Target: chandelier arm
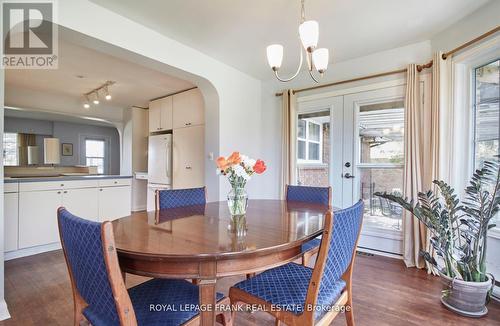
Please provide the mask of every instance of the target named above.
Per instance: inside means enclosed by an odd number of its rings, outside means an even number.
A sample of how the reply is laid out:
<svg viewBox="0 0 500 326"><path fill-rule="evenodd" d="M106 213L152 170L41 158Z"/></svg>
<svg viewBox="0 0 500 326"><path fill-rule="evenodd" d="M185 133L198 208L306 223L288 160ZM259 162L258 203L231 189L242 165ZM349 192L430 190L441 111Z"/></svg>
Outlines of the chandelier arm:
<svg viewBox="0 0 500 326"><path fill-rule="evenodd" d="M300 62L298 66L297 70L294 75L288 78L283 78L278 75L278 71L276 70L274 71L277 79L283 82L287 82L290 81L296 77L300 72L303 62L303 58L302 45L300 48Z"/></svg>
<svg viewBox="0 0 500 326"><path fill-rule="evenodd" d="M317 83L319 83L319 82L313 74L312 72L312 68L310 71L309 69L309 74L313 80Z"/></svg>

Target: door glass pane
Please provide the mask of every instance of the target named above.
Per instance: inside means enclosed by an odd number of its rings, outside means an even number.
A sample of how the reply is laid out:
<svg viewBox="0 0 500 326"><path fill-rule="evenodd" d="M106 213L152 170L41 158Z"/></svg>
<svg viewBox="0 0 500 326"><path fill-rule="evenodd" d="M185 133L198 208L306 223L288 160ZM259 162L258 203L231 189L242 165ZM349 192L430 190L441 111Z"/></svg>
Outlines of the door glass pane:
<svg viewBox="0 0 500 326"><path fill-rule="evenodd" d="M364 106L360 107L359 120L360 156L360 163L383 163L404 164L404 145L403 141L404 133L404 102L389 102Z"/></svg>
<svg viewBox="0 0 500 326"><path fill-rule="evenodd" d="M309 132L308 139L314 141L320 141L320 131L321 125L311 122L309 122Z"/></svg>
<svg viewBox="0 0 500 326"><path fill-rule="evenodd" d="M298 158L302 160L305 160L306 158L306 141L299 140L298 143Z"/></svg>
<svg viewBox="0 0 500 326"><path fill-rule="evenodd" d="M298 138L306 139L306 121L304 120L298 120L298 125L297 134Z"/></svg>
<svg viewBox="0 0 500 326"><path fill-rule="evenodd" d="M361 195L365 205L364 226L379 228L397 230L401 230L402 212L402 208L398 205L381 198L373 195L376 192L385 192L402 195L403 175L403 167L396 167L394 168L360 168L361 190Z"/></svg>
<svg viewBox="0 0 500 326"><path fill-rule="evenodd" d="M309 160L319 160L320 158L320 145L319 143L315 143L309 142Z"/></svg>
<svg viewBox="0 0 500 326"><path fill-rule="evenodd" d="M17 141L18 137L17 133L4 133L3 142L3 162L4 166L15 166L19 164L18 151L18 143Z"/></svg>
<svg viewBox="0 0 500 326"><path fill-rule="evenodd" d="M297 184L309 186L329 186L330 182L329 178L330 138L330 110L323 110L321 111L298 115L297 134L303 132L304 138L298 139L297 144Z"/></svg>

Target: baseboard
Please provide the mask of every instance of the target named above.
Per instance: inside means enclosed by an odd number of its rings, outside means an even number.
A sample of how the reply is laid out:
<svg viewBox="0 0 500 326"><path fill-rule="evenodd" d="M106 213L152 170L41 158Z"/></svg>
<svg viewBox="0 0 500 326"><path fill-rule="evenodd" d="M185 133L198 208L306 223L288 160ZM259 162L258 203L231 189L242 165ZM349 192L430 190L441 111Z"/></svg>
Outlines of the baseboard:
<svg viewBox="0 0 500 326"><path fill-rule="evenodd" d="M402 255L400 255L383 251L375 250L358 246L357 249L357 251L371 254L376 255L402 260L403 259Z"/></svg>
<svg viewBox="0 0 500 326"><path fill-rule="evenodd" d="M61 249L61 244L59 243L51 243L53 244L44 245L33 247L7 252L4 255L4 259L5 261L18 258L25 257L37 254L55 250Z"/></svg>
<svg viewBox="0 0 500 326"><path fill-rule="evenodd" d="M1 300L0 301L0 320L5 320L11 318L10 313L9 313L6 301L3 299Z"/></svg>
<svg viewBox="0 0 500 326"><path fill-rule="evenodd" d="M132 212L145 211L146 209L146 205L139 205L141 206L132 207Z"/></svg>

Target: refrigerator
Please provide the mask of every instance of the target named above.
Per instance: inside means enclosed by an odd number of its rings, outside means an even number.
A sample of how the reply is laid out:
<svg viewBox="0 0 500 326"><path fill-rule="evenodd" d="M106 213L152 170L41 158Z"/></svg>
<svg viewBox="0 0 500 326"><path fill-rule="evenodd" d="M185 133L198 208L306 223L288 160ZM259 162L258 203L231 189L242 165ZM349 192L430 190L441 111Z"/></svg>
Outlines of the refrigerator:
<svg viewBox="0 0 500 326"><path fill-rule="evenodd" d="M148 149L148 182L147 205L147 210L151 211L155 210L155 190L171 189L172 183L172 134L162 134L160 135L153 135L149 136Z"/></svg>

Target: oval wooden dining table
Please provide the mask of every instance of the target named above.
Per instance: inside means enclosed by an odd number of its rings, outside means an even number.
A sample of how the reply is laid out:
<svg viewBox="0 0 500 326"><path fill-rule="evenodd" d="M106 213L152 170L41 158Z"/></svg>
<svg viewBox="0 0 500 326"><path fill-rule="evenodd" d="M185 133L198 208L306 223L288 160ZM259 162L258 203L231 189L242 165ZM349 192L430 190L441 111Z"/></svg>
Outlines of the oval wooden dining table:
<svg viewBox="0 0 500 326"><path fill-rule="evenodd" d="M112 222L120 266L123 272L159 278L197 279L199 282L201 325L215 325L216 282L218 278L257 272L281 265L297 259L301 256L301 245L321 234L323 229L324 216L330 207L324 205L274 200L250 200L243 225L239 225L239 233L235 232L226 202L214 202L201 205L147 212L139 212Z"/></svg>

